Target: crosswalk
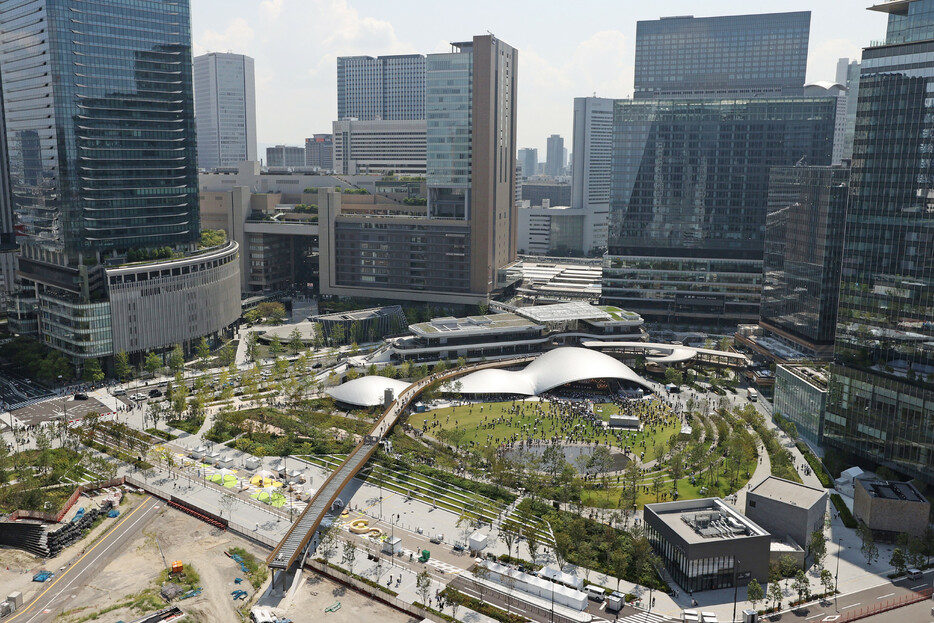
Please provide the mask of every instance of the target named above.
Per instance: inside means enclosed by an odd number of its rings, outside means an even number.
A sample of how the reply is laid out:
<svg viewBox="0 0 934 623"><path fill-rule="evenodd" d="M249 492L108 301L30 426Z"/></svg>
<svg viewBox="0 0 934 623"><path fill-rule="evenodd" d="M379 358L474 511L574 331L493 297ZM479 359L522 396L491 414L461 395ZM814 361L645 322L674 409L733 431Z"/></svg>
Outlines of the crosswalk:
<svg viewBox="0 0 934 623"><path fill-rule="evenodd" d="M610 619L615 623L667 623L673 620L660 614L645 612L640 612L638 613L624 616L617 619Z"/></svg>

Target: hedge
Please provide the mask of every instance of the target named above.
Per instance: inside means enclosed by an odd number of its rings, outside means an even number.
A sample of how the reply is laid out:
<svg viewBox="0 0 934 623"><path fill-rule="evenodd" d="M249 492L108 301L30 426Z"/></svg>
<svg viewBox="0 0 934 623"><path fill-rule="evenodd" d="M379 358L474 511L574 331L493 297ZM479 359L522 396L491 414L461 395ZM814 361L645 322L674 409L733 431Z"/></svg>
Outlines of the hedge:
<svg viewBox="0 0 934 623"><path fill-rule="evenodd" d="M834 483L828 471L821 461L810 449L807 445L802 442L798 442L795 444L808 463L813 472L819 479L823 487L828 488L834 488Z"/></svg>
<svg viewBox="0 0 934 623"><path fill-rule="evenodd" d="M846 528L856 529L859 525L842 498L839 494L834 493L829 496L839 514Z"/></svg>

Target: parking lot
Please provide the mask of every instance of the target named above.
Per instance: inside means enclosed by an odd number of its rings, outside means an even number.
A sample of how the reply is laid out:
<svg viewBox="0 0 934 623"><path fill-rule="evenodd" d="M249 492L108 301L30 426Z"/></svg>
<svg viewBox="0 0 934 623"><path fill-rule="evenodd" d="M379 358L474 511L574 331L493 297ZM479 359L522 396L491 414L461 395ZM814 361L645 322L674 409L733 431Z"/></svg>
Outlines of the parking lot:
<svg viewBox="0 0 934 623"><path fill-rule="evenodd" d="M31 405L12 411L13 419L25 426L32 426L46 422L64 419L69 420L83 419L89 412L99 413L110 413L113 409L93 398L85 400L76 400L72 395L54 399ZM4 426L10 426L7 421Z"/></svg>

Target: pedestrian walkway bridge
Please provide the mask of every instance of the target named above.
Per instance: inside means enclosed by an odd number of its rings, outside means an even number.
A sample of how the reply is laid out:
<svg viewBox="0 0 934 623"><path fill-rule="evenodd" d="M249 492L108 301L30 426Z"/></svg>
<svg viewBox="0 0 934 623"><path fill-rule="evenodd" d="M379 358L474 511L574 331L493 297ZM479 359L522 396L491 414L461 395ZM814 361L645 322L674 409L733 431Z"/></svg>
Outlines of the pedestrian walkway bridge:
<svg viewBox="0 0 934 623"><path fill-rule="evenodd" d="M363 440L326 480L312 498L304 510L266 560L267 566L274 571L290 569L297 563L326 515L346 485L351 481L374 454L382 438L386 436L409 406L430 384L436 381L443 383L449 380L481 369L513 366L533 360L537 356L531 355L475 364L427 377L412 384L400 393Z"/></svg>

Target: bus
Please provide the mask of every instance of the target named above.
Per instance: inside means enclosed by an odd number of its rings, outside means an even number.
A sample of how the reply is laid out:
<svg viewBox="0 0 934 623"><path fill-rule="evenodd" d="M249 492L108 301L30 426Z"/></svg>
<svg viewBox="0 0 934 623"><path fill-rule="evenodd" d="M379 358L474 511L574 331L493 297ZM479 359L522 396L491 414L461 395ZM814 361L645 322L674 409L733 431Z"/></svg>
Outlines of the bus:
<svg viewBox="0 0 934 623"><path fill-rule="evenodd" d="M748 400L753 402L757 401L758 396L757 392L753 389L749 389L747 393L748 395Z"/></svg>

